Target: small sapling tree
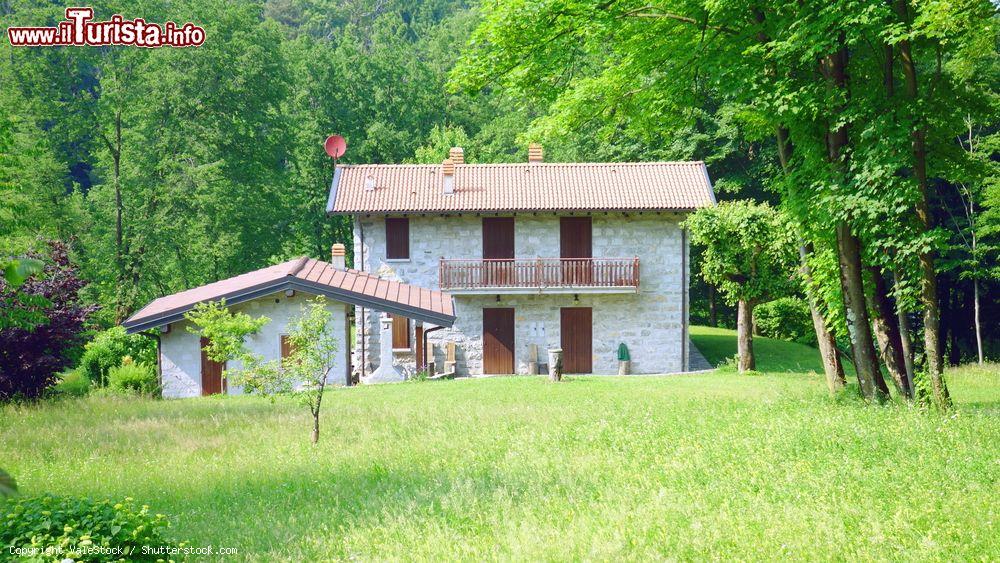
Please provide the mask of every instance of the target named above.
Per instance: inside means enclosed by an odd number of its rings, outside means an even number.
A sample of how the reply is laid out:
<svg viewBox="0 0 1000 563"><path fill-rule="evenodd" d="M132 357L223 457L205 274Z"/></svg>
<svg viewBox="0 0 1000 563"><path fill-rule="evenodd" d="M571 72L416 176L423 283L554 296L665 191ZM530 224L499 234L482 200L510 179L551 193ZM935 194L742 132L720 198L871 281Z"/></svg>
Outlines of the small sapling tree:
<svg viewBox="0 0 1000 563"><path fill-rule="evenodd" d="M316 444L319 438L320 410L327 379L336 362L337 344L335 328L331 322L332 316L324 297L319 296L303 307L302 314L290 323L288 337L291 350L289 356L285 358L277 372L280 379L286 385L299 385L297 395L304 404L309 407L313 420L312 444Z"/></svg>
<svg viewBox="0 0 1000 563"><path fill-rule="evenodd" d="M256 333L271 320L263 316L254 318L244 313L231 311L223 301L200 303L185 315L186 319L195 326L188 327L189 332L196 334L206 339L208 343L204 350L209 358L214 361L224 363L237 360L243 363L254 360L245 346L245 338Z"/></svg>
<svg viewBox="0 0 1000 563"><path fill-rule="evenodd" d="M797 265L796 240L793 228L783 214L766 204L749 201L722 202L718 206L701 209L690 216L684 225L690 230L692 242L703 247L701 273L706 282L717 287L726 299L738 306L738 368L741 373L755 369L752 341L753 310L756 305L790 293L796 286L795 274Z"/></svg>
<svg viewBox="0 0 1000 563"><path fill-rule="evenodd" d="M245 345L245 338L255 333L270 320L264 317L255 319L243 313L232 313L222 304L208 303L195 308L187 317L198 328L190 330L210 340L206 352L212 360L222 362L238 360L240 368L226 370L227 377L241 385L248 392L270 397L283 393L292 393L308 407L313 418L312 443L319 443L320 412L327 379L336 362L338 346L335 328L331 322L332 316L324 297L318 296L303 306L300 315L291 321L287 328L290 353L282 360L265 360L261 355L250 352Z"/></svg>

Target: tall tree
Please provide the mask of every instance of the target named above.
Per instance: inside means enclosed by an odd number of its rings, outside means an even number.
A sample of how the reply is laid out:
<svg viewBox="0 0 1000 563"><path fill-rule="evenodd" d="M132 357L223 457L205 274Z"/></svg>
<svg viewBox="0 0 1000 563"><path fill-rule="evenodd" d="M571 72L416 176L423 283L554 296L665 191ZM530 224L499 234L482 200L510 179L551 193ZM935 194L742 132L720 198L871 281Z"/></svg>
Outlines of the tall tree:
<svg viewBox="0 0 1000 563"><path fill-rule="evenodd" d="M793 292L797 284L795 272L797 262L794 229L785 216L766 204L758 204L748 201L734 201L698 210L683 223L691 234L691 242L703 247L701 271L705 281L716 286L725 297L738 308L737 332L738 352L738 371L743 372L756 369L753 348L753 310L759 304Z"/></svg>

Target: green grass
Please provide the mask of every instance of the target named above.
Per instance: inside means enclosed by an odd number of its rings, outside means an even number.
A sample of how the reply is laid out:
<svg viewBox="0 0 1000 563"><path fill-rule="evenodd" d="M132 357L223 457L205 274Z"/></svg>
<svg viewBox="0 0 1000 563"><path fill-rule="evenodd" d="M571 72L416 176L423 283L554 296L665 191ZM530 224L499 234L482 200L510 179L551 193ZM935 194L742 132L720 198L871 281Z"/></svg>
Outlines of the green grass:
<svg viewBox="0 0 1000 563"><path fill-rule="evenodd" d="M771 372L811 372L824 373L818 349L802 344L756 336L752 339L758 371ZM737 352L735 330L702 326L690 326L690 337L698 349L710 363L717 366L728 358L732 358Z"/></svg>
<svg viewBox="0 0 1000 563"><path fill-rule="evenodd" d="M561 384L525 377L414 383L332 390L326 397L321 444L310 447L308 410L291 401L236 397L165 401L87 398L0 409L0 464L18 478L22 492L131 497L171 516L173 535L196 546L236 547L242 560L406 559L521 560L612 559L798 559L997 560L1000 556L1000 369L993 366L952 371L949 376L958 409L943 416L900 405L874 407L849 399L829 400L821 376L783 372L751 377L717 373L666 377L574 377Z"/></svg>

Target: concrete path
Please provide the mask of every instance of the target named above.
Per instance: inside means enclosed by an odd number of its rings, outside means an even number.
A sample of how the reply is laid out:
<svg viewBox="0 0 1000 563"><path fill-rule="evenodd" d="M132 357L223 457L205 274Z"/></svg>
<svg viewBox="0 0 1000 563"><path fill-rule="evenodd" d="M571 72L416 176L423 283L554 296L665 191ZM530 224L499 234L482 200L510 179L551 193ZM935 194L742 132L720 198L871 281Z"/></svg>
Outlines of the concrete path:
<svg viewBox="0 0 1000 563"><path fill-rule="evenodd" d="M711 370L715 368L702 354L697 348L693 342L689 340L689 362L688 371L696 371Z"/></svg>

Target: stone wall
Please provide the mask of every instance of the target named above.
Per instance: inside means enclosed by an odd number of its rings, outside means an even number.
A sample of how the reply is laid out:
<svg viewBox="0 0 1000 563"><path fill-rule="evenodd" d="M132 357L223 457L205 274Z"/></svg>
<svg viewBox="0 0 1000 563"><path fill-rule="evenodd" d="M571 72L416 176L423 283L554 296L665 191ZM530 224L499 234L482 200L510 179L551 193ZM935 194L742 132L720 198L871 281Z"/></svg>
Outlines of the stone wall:
<svg viewBox="0 0 1000 563"><path fill-rule="evenodd" d="M443 344L448 341L456 342L458 374L482 375L482 307L515 307L515 369L520 373L527 373L529 344L537 345L540 364L545 362L545 349L560 346L560 307L589 307L593 309L593 367L596 374L617 374L617 347L623 341L630 349L633 373L667 373L683 371L687 364L687 331L688 252L686 238L679 225L683 214L630 214L613 213L593 215L593 257L615 258L640 257L640 293L616 294L581 293L577 296L564 294L499 295L455 295L457 321L454 327L432 332L427 339L438 345L437 365L443 365ZM481 258L481 218L473 215L410 216L410 260L385 260L385 220L381 217L359 217L355 222L354 238L356 267L383 277L439 290L439 258L472 259ZM554 214L518 214L515 219L515 254L516 258L559 257L559 216ZM356 319L360 319L354 365L359 367L363 342L367 373L377 365L379 349L378 312L356 310ZM395 352L393 362L411 374L416 363L413 352Z"/></svg>
<svg viewBox="0 0 1000 563"><path fill-rule="evenodd" d="M160 356L163 397L168 398L194 397L201 395L201 362L200 337L188 331L189 323L183 320L171 324L170 332L161 335L161 352ZM263 315L271 319L259 333L248 338L247 345L251 352L260 354L266 359L280 358L280 335L287 334L287 325L292 319L300 314L301 306L313 296L298 292L290 298L282 292L235 305L231 309L243 312L255 317ZM332 314L331 325L342 336L338 343L338 359L328 378L328 384L346 384L348 375L347 362L349 355L349 336L346 316L349 305L328 300L328 307ZM228 394L241 394L241 389L235 385L229 385ZM238 363L229 367L238 369Z"/></svg>

